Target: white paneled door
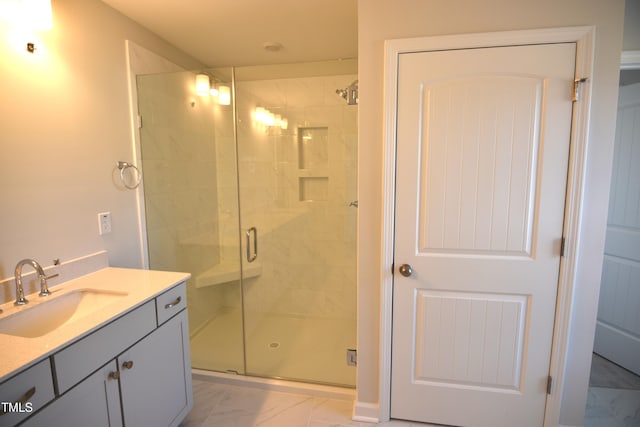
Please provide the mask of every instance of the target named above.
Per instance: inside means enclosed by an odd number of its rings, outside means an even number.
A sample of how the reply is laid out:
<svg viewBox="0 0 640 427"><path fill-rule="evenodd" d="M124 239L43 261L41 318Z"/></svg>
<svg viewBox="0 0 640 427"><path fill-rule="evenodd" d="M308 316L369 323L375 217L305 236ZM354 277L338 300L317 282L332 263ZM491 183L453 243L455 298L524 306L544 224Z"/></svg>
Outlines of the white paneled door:
<svg viewBox="0 0 640 427"><path fill-rule="evenodd" d="M391 417L458 426L543 426L559 273L572 113L572 95L576 47L574 43L549 44L407 53L400 55L398 72L397 155L393 312Z"/></svg>
<svg viewBox="0 0 640 427"><path fill-rule="evenodd" d="M603 269L594 350L595 352L637 374L640 375L640 83L620 87L614 155L614 159Z"/></svg>

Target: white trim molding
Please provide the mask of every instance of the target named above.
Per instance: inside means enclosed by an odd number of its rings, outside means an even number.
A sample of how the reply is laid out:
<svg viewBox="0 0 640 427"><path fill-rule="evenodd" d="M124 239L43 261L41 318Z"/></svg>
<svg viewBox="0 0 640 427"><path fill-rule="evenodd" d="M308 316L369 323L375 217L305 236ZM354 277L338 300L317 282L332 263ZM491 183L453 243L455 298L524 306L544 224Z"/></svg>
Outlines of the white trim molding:
<svg viewBox="0 0 640 427"><path fill-rule="evenodd" d="M380 421L379 416L379 405L370 403L360 402L357 401L354 405L352 420L360 422L374 423L378 423Z"/></svg>
<svg viewBox="0 0 640 427"><path fill-rule="evenodd" d="M621 54L621 70L631 70L640 69L640 51L623 51Z"/></svg>
<svg viewBox="0 0 640 427"><path fill-rule="evenodd" d="M398 64L400 54L415 52L533 44L576 43L576 78L588 78L581 94L581 100L574 105L565 219L566 252L561 264L550 370L554 383L546 405L544 427L558 426L568 348L568 342L573 296L576 286L576 276L587 158L588 135L591 103L591 78L593 71L595 40L595 28L591 26L557 28L413 38L385 41L383 185L383 219L381 265L381 307L379 401L378 408L370 407L371 411L377 409L377 416L371 414L372 419L386 421L390 418L391 398L391 341L392 321L394 218L396 160L395 156L396 140L396 120ZM356 404L356 411L366 412L362 404Z"/></svg>

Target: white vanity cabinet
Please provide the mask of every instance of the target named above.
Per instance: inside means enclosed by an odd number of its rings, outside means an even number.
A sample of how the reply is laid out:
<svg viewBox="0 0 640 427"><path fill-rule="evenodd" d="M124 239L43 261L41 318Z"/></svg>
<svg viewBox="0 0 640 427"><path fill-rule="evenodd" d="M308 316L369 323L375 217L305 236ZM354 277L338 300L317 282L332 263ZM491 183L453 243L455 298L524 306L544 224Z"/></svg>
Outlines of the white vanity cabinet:
<svg viewBox="0 0 640 427"><path fill-rule="evenodd" d="M116 361L112 361L96 371L50 405L37 413L23 424L24 426L61 427L66 426L119 427L123 426L120 403L120 398L117 379L112 378L112 372L117 372Z"/></svg>
<svg viewBox="0 0 640 427"><path fill-rule="evenodd" d="M58 398L24 422L23 426L110 426L144 427L153 426L177 427L192 407L191 375L185 283L181 283L56 353L51 358L56 381Z"/></svg>
<svg viewBox="0 0 640 427"><path fill-rule="evenodd" d="M55 398L54 387L52 377L51 364L48 358L23 371L0 385L0 402L2 402L0 409L0 426L12 426L29 416L36 410Z"/></svg>
<svg viewBox="0 0 640 427"><path fill-rule="evenodd" d="M188 351L188 328L186 311L182 311L153 332L143 340L120 355L117 359L120 370L120 385L123 416L127 427L170 426L177 426L192 407L191 390L190 361Z"/></svg>

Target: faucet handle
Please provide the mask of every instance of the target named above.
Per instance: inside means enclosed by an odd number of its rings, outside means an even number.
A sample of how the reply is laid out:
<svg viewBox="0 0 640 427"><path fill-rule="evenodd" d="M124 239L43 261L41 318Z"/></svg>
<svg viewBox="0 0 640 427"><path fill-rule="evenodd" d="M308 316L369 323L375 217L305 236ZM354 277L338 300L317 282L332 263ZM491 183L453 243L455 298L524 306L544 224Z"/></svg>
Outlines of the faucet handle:
<svg viewBox="0 0 640 427"><path fill-rule="evenodd" d="M42 296L41 297L50 295L51 293L48 288L47 280L53 278L57 277L60 275L57 273L55 274L47 276L45 275L40 275L41 291L40 289L39 296Z"/></svg>

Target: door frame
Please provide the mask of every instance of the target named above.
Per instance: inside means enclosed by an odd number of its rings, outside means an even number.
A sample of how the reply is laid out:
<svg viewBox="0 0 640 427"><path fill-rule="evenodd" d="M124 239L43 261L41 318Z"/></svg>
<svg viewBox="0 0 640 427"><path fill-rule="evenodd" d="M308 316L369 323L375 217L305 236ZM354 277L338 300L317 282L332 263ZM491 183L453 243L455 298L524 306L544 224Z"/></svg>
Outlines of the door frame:
<svg viewBox="0 0 640 427"><path fill-rule="evenodd" d="M383 228L381 238L382 247L380 267L381 287L381 318L379 355L380 365L378 407L380 422L390 419L391 401L391 358L394 240L394 222L395 202L397 91L399 55L406 53L443 50L539 44L576 43L576 78L588 78L581 88L581 100L574 104L572 120L564 222L565 254L561 259L556 310L549 375L554 379L545 407L545 426L558 426L567 357L573 294L576 288L578 252L586 171L591 99L591 78L593 71L595 40L595 27L590 26L556 28L397 39L385 40L383 176L383 201L382 212Z"/></svg>

